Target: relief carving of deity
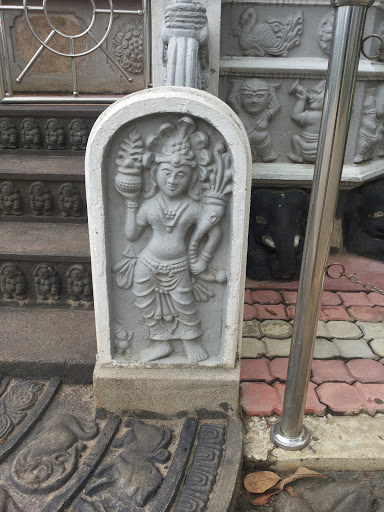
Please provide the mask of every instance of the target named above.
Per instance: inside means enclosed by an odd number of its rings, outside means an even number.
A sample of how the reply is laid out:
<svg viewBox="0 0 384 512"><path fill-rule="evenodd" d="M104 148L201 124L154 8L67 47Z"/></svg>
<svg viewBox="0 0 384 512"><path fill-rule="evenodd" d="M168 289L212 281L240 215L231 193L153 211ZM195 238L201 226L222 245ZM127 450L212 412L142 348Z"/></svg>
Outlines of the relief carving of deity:
<svg viewBox="0 0 384 512"><path fill-rule="evenodd" d="M320 81L314 88L306 89L298 80L294 82L289 90L289 94L295 96L296 102L293 110L291 114L291 118L300 128L299 133L292 136L291 140L292 148L292 152L288 154L289 159L294 162L299 163L305 162L314 163L316 158L323 104L324 100L325 84L324 80Z"/></svg>
<svg viewBox="0 0 384 512"><path fill-rule="evenodd" d="M144 137L136 129L132 129L121 143L116 162L115 188L124 199L125 219L125 237L131 244L123 253L124 259L115 265L116 283L119 287L126 289L132 288L136 306L141 313L149 334L150 346L140 352L140 362L153 361L167 356L174 351L172 341L181 340L189 363L196 363L210 357L200 341L203 331L197 302L206 302L215 294L205 286L204 281L226 282L225 271L212 272L208 268L221 239L222 231L221 224L232 189L232 161L225 144L214 141L206 131L197 129L195 122L190 116L178 117L177 122L163 122L157 133ZM146 246L135 256L133 243L141 238L147 227L151 228L152 234Z"/></svg>
<svg viewBox="0 0 384 512"><path fill-rule="evenodd" d="M0 287L4 298L8 300L25 300L27 293L27 281L25 276L23 272L18 265L11 263L5 263L0 270Z"/></svg>
<svg viewBox="0 0 384 512"><path fill-rule="evenodd" d="M384 143L383 139L384 129L384 85L380 85L376 88L370 88L365 98L364 102L362 120L357 143L357 150L354 159L354 163L360 163L372 159L375 155L379 157L384 156Z"/></svg>
<svg viewBox="0 0 384 512"><path fill-rule="evenodd" d="M38 216L42 215L46 216L50 216L54 214L54 207L53 196L46 184L40 181L32 183L29 190L30 201L30 205L33 215Z"/></svg>
<svg viewBox="0 0 384 512"><path fill-rule="evenodd" d="M300 44L300 37L302 33L303 17L303 13L300 9L294 14L289 16L284 20L267 18L264 23L259 23L256 8L249 7L243 11L240 17L238 26L234 27L232 33L238 40L238 42L244 56L264 57L269 56L287 57L290 49Z"/></svg>
<svg viewBox="0 0 384 512"><path fill-rule="evenodd" d="M56 270L47 264L39 264L35 269L33 273L36 294L38 299L43 301L50 300L56 300L59 298L61 290L61 283L60 278Z"/></svg>
<svg viewBox="0 0 384 512"><path fill-rule="evenodd" d="M66 137L64 129L61 123L56 119L49 119L45 126L45 140L47 149L54 150L65 149L66 145Z"/></svg>
<svg viewBox="0 0 384 512"><path fill-rule="evenodd" d="M70 143L70 148L73 150L85 150L86 148L89 132L87 125L85 121L81 119L73 119L69 125Z"/></svg>
<svg viewBox="0 0 384 512"><path fill-rule="evenodd" d="M243 123L247 133L251 147L253 161L260 160L264 162L271 162L277 159L277 154L273 149L269 125L274 116L279 112L281 106L277 98L275 90L281 84L270 84L260 79L255 78L242 81L237 80L233 82L232 88L228 96L227 102L238 115Z"/></svg>
<svg viewBox="0 0 384 512"><path fill-rule="evenodd" d="M22 147L25 149L40 149L42 145L41 140L41 133L39 127L37 123L34 119L30 118L23 119L21 126L21 133Z"/></svg>
<svg viewBox="0 0 384 512"><path fill-rule="evenodd" d="M13 123L7 118L2 118L0 121L0 149L16 149L18 146L18 136L17 131Z"/></svg>
<svg viewBox="0 0 384 512"><path fill-rule="evenodd" d="M13 183L9 181L6 181L0 184L0 212L4 215L14 215L18 216L23 214L24 211L23 206L23 200L19 190L17 186Z"/></svg>

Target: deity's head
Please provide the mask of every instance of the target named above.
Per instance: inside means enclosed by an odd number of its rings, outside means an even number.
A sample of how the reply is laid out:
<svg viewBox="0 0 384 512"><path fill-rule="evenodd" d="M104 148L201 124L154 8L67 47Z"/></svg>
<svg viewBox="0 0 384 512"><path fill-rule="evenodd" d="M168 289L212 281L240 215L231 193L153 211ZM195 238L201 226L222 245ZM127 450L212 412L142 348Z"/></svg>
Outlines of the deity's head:
<svg viewBox="0 0 384 512"><path fill-rule="evenodd" d="M23 129L27 131L30 131L32 129L33 125L32 121L30 119L26 119L25 121L24 119L23 125Z"/></svg>
<svg viewBox="0 0 384 512"><path fill-rule="evenodd" d="M9 127L9 123L6 119L2 119L4 120L1 120L0 125L0 129L3 130L7 130Z"/></svg>
<svg viewBox="0 0 384 512"><path fill-rule="evenodd" d="M309 109L312 110L322 110L323 106L325 89L325 80L321 80L315 87L311 88L308 92L308 100L307 98Z"/></svg>
<svg viewBox="0 0 384 512"><path fill-rule="evenodd" d="M244 109L248 114L253 115L258 114L262 112L269 106L270 100L270 87L268 83L262 80L258 79L251 79L243 82L240 88L240 98L241 104Z"/></svg>
<svg viewBox="0 0 384 512"><path fill-rule="evenodd" d="M42 183L36 183L32 185L30 189L30 194L33 195L41 195L44 191L44 187Z"/></svg>
<svg viewBox="0 0 384 512"><path fill-rule="evenodd" d="M51 131L56 131L58 127L58 124L56 120L55 120L52 119L47 122L47 129Z"/></svg>
<svg viewBox="0 0 384 512"><path fill-rule="evenodd" d="M80 131L81 125L79 120L75 120L73 121L72 122L70 128L75 131Z"/></svg>
<svg viewBox="0 0 384 512"><path fill-rule="evenodd" d="M8 195L15 191L15 189L12 183L5 181L0 187L0 192L6 195Z"/></svg>
<svg viewBox="0 0 384 512"><path fill-rule="evenodd" d="M207 149L210 141L206 132L196 131L195 121L189 117L180 117L176 124L171 122L164 123L160 126L159 133L151 136L147 142L147 146L150 151L145 156L145 165L151 169L153 181L167 197L177 197L187 193L193 198L197 199L199 192L197 188L200 179L204 177L204 168L212 162L212 153Z"/></svg>

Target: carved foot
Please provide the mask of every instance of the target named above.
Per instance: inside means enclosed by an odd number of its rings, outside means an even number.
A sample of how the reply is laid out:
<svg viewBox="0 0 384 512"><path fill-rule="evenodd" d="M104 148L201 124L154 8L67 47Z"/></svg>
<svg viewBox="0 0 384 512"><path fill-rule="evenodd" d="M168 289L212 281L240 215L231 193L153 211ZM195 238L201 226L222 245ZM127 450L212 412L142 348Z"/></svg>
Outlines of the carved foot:
<svg viewBox="0 0 384 512"><path fill-rule="evenodd" d="M303 163L303 161L304 161L302 157L297 155L293 153L289 153L288 156L289 159L294 162L299 163Z"/></svg>
<svg viewBox="0 0 384 512"><path fill-rule="evenodd" d="M201 347L199 343L195 340L187 341L189 340L183 340L183 342L187 357L190 363L194 364L207 359L209 357L208 354L203 347Z"/></svg>
<svg viewBox="0 0 384 512"><path fill-rule="evenodd" d="M140 358L141 362L147 362L152 361L163 358L170 354L173 350L173 348L169 341L155 341L149 348L145 349L140 352Z"/></svg>
<svg viewBox="0 0 384 512"><path fill-rule="evenodd" d="M276 160L277 159L277 155L276 153L272 151L270 154L263 157L262 156L262 161L267 163L268 162L272 162Z"/></svg>

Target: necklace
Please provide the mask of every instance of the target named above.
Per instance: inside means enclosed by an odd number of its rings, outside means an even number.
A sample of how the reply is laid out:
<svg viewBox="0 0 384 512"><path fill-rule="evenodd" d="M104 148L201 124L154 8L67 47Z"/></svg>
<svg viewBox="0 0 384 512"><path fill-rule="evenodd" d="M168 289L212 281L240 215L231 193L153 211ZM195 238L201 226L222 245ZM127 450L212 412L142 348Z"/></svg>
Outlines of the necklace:
<svg viewBox="0 0 384 512"><path fill-rule="evenodd" d="M190 204L190 201L185 201L181 200L179 204L174 209L170 209L166 203L163 197L158 196L157 200L158 200L162 214L164 224L168 233L172 231L172 230L177 224L182 214Z"/></svg>

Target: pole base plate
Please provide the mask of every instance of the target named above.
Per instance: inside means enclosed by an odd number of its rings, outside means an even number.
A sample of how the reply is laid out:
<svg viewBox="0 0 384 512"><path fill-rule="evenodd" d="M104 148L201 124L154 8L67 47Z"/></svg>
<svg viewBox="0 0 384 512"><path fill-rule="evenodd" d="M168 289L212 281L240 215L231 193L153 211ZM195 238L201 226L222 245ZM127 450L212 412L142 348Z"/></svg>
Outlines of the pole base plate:
<svg viewBox="0 0 384 512"><path fill-rule="evenodd" d="M296 437L288 437L283 434L281 430L281 422L277 422L272 426L270 437L272 442L277 445L277 446L287 450L299 450L305 447L309 444L310 440L310 435L308 429L303 425L300 435Z"/></svg>

